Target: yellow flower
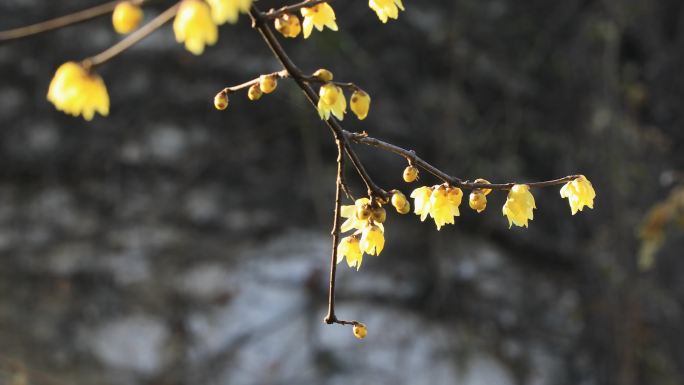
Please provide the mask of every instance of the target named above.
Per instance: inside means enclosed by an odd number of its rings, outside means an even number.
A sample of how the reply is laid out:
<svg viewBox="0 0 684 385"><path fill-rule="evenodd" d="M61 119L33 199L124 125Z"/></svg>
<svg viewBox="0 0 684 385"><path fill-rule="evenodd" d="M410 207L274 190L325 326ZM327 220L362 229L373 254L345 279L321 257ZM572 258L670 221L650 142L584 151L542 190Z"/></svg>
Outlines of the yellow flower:
<svg viewBox="0 0 684 385"><path fill-rule="evenodd" d="M57 109L73 116L83 115L84 119L90 121L93 117L96 111L103 116L107 116L109 112L109 96L105 85L101 77L94 73L89 73L81 64L74 62L66 62L58 68L49 86L47 97L48 101L54 104Z"/></svg>
<svg viewBox="0 0 684 385"><path fill-rule="evenodd" d="M567 183L561 188L560 193L561 197L568 199L572 214L575 215L578 211L582 211L584 206L587 206L593 210L593 202L596 194L591 183L584 175L581 175L572 181Z"/></svg>
<svg viewBox="0 0 684 385"><path fill-rule="evenodd" d="M338 31L335 14L333 9L327 2L323 2L308 8L301 8L301 13L304 18L303 24L304 38L308 38L310 35L314 26L315 26L318 31L322 31L325 26L334 31Z"/></svg>
<svg viewBox="0 0 684 385"><path fill-rule="evenodd" d="M509 223L509 228L514 224L518 226L528 227L528 220L533 220L533 209L536 209L535 199L529 191L529 186L525 185L514 185L508 193L507 200L502 209L503 216L507 216Z"/></svg>
<svg viewBox="0 0 684 385"><path fill-rule="evenodd" d="M397 19L399 9L403 11L404 7L401 0L369 0L369 7L376 12L379 19L384 23L388 22L388 18Z"/></svg>
<svg viewBox="0 0 684 385"><path fill-rule="evenodd" d="M355 323L353 326L353 333L356 338L361 339L365 338L367 334L367 327L362 323Z"/></svg>
<svg viewBox="0 0 684 385"><path fill-rule="evenodd" d="M313 77L317 78L325 82L328 82L333 80L333 74L331 71L322 68L317 70L313 73Z"/></svg>
<svg viewBox="0 0 684 385"><path fill-rule="evenodd" d="M481 189L477 189L470 193L469 200L469 205L471 209L475 210L479 213L485 210L487 203L487 199L485 193L480 190Z"/></svg>
<svg viewBox="0 0 684 385"><path fill-rule="evenodd" d="M429 211L430 215L434 220L438 231L446 224L454 224L454 216L460 216L459 207L461 203L463 194L460 188L447 188L442 186L433 189L429 202L430 206Z"/></svg>
<svg viewBox="0 0 684 385"><path fill-rule="evenodd" d="M384 234L383 230L377 225L373 224L365 227L362 233L360 243L360 248L365 252L370 255L379 255L383 248L385 243Z"/></svg>
<svg viewBox="0 0 684 385"><path fill-rule="evenodd" d="M239 12L248 13L252 4L252 0L206 0L211 9L211 16L214 22L218 25L223 25L226 21L232 24L237 23Z"/></svg>
<svg viewBox="0 0 684 385"><path fill-rule="evenodd" d="M296 38L301 32L301 26L299 18L293 14L285 13L277 18L274 23L276 30L281 33L284 37L291 38Z"/></svg>
<svg viewBox="0 0 684 385"><path fill-rule="evenodd" d="M319 116L324 120L329 120L331 113L340 120L343 120L347 105L344 94L341 88L331 83L326 83L320 88L319 95L318 108Z"/></svg>
<svg viewBox="0 0 684 385"><path fill-rule="evenodd" d="M205 45L212 45L216 43L218 39L218 27L212 19L210 8L204 1L196 0L183 0L174 20L173 27L177 43L185 42L185 48L192 53L199 56L204 51Z"/></svg>
<svg viewBox="0 0 684 385"><path fill-rule="evenodd" d="M414 199L414 213L420 216L421 221L424 221L428 215L430 211L430 199L432 192L432 188L425 186L423 186L416 189L411 193L410 197Z"/></svg>
<svg viewBox="0 0 684 385"><path fill-rule="evenodd" d="M143 12L141 8L129 1L124 1L117 4L112 14L112 21L115 31L120 34L126 34L136 29L143 19Z"/></svg>
<svg viewBox="0 0 684 385"><path fill-rule="evenodd" d="M363 256L360 246L358 236L353 235L343 238L340 242L337 249L337 262L338 264L346 258L348 266L352 268L356 267L357 271L361 267Z"/></svg>
<svg viewBox="0 0 684 385"><path fill-rule="evenodd" d="M369 110L371 100L368 94L362 90L356 90L352 95L350 99L350 109L352 110L359 120L363 120L367 117Z"/></svg>

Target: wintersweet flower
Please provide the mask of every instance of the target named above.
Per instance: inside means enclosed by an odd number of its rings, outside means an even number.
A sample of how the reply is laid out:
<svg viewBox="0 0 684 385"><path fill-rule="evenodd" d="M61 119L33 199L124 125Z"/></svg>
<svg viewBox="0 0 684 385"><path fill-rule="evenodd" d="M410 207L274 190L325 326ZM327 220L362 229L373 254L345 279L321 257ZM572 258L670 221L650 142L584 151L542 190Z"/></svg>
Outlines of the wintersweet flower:
<svg viewBox="0 0 684 385"><path fill-rule="evenodd" d="M454 216L460 216L459 207L461 203L463 194L460 188L448 188L444 186L439 186L433 190L429 200L430 207L429 211L430 215L434 220L438 231L446 224L454 224Z"/></svg>
<svg viewBox="0 0 684 385"><path fill-rule="evenodd" d="M410 210L410 204L403 193L399 191L395 191L392 195L391 199L391 203L400 214L407 214Z"/></svg>
<svg viewBox="0 0 684 385"><path fill-rule="evenodd" d="M362 323L355 323L352 330L354 335L357 339L364 339L367 335L367 327Z"/></svg>
<svg viewBox="0 0 684 385"><path fill-rule="evenodd" d="M354 235L343 238L339 244L337 250L337 263L339 263L346 258L347 263L350 268L356 267L357 271L361 267L363 256L360 246L360 242L358 236Z"/></svg>
<svg viewBox="0 0 684 385"><path fill-rule="evenodd" d="M403 174L403 178L405 182L409 183L413 182L417 180L419 175L419 171L415 166L409 165L404 169Z"/></svg>
<svg viewBox="0 0 684 385"><path fill-rule="evenodd" d="M206 45L212 45L216 43L218 39L218 27L212 19L210 8L204 1L196 0L183 0L174 20L173 27L177 43L184 42L187 50L196 55L202 54Z"/></svg>
<svg viewBox="0 0 684 385"><path fill-rule="evenodd" d="M54 104L57 109L73 116L82 115L84 119L90 121L96 112L103 116L107 116L109 112L109 97L106 86L101 77L94 73L87 71L81 64L74 62L66 62L58 68L49 86L47 97L48 101Z"/></svg>
<svg viewBox="0 0 684 385"><path fill-rule="evenodd" d="M367 117L369 110L371 99L369 95L365 91L361 90L356 90L352 95L350 99L350 109L352 110L359 120L363 120Z"/></svg>
<svg viewBox="0 0 684 385"><path fill-rule="evenodd" d="M117 4L112 14L112 23L116 32L120 34L126 34L136 29L143 19L143 11L139 6L129 1L123 1Z"/></svg>
<svg viewBox="0 0 684 385"><path fill-rule="evenodd" d="M397 19L399 10L404 11L404 7L401 0L369 0L369 7L376 12L379 19L384 23L388 22L388 18Z"/></svg>
<svg viewBox="0 0 684 385"><path fill-rule="evenodd" d="M430 212L430 200L432 192L431 187L423 186L416 189L411 193L410 197L414 199L414 213L420 216L421 221L425 220Z"/></svg>
<svg viewBox="0 0 684 385"><path fill-rule="evenodd" d="M206 0L211 9L211 16L213 20L217 25L221 25L227 22L234 24L238 21L239 12L248 13L252 4L252 0Z"/></svg>
<svg viewBox="0 0 684 385"><path fill-rule="evenodd" d="M322 31L325 26L334 31L338 31L338 27L336 23L336 17L333 9L326 1L307 8L301 8L301 13L304 18L303 27L304 38L308 38L315 26L318 31Z"/></svg>
<svg viewBox="0 0 684 385"><path fill-rule="evenodd" d="M528 221L533 219L533 209L537 209L533 195L529 192L529 185L522 185L514 185L508 193L507 200L502 209L503 215L507 217L509 222L509 228L514 224L521 227L528 227Z"/></svg>
<svg viewBox="0 0 684 385"><path fill-rule="evenodd" d="M361 198L356 200L354 205L341 205L340 216L348 219L341 225L341 232L346 232L353 229L361 230L369 225L369 221L372 217L371 201L367 198ZM382 223L377 224L382 230Z"/></svg>
<svg viewBox="0 0 684 385"><path fill-rule="evenodd" d="M568 199L572 214L575 215L579 211L583 210L584 206L587 206L593 210L593 202L596 194L591 183L584 175L580 175L579 177L567 183L561 188L560 193L561 197Z"/></svg>
<svg viewBox="0 0 684 385"><path fill-rule="evenodd" d="M330 117L331 113L340 120L343 120L347 105L344 94L341 88L332 83L326 83L320 88L319 95L320 97L317 106L320 118L327 121Z"/></svg>
<svg viewBox="0 0 684 385"><path fill-rule="evenodd" d="M281 33L284 37L291 38L296 38L301 32L301 26L299 18L295 14L285 13L277 18L274 23L276 30Z"/></svg>
<svg viewBox="0 0 684 385"><path fill-rule="evenodd" d="M469 200L469 206L474 210L480 213L486 209L487 201L486 195L478 189L470 193Z"/></svg>
<svg viewBox="0 0 684 385"><path fill-rule="evenodd" d="M361 250L370 255L379 255L384 247L385 240L384 237L384 232L378 225L372 224L364 228L361 236L360 245Z"/></svg>

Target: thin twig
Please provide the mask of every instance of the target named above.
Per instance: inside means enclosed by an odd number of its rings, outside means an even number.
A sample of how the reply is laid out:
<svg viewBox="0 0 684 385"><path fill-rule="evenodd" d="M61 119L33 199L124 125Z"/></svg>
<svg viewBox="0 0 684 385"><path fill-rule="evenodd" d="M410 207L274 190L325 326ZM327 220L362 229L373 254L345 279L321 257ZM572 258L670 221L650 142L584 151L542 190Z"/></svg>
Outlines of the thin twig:
<svg viewBox="0 0 684 385"><path fill-rule="evenodd" d="M158 29L173 18L176 14L180 5L180 1L157 16L149 22L114 45L102 52L98 54L85 59L83 63L85 67L93 66L97 66L102 64L113 58L134 45Z"/></svg>
<svg viewBox="0 0 684 385"><path fill-rule="evenodd" d="M253 4L250 13L253 23L253 27L258 30L273 53L304 93L312 105L316 108L318 101L318 96L314 90L308 84L302 71L297 67L284 50L278 41L268 24L264 14ZM347 154L352 164L360 176L367 188L369 196L388 197L389 195L386 191L377 186L372 180L357 155L351 147L346 139L342 128L337 121L332 118L324 121L335 136L340 138L344 145Z"/></svg>
<svg viewBox="0 0 684 385"><path fill-rule="evenodd" d="M324 319L326 323L331 324L338 321L334 311L335 301L335 288L336 278L337 254L337 246L339 242L341 227L341 221L340 217L342 188L343 183L342 181L344 170L344 145L341 139L336 137L337 153L337 169L336 188L333 227L331 232L332 238L332 248L330 266L329 291L328 300L328 312Z"/></svg>
<svg viewBox="0 0 684 385"><path fill-rule="evenodd" d="M26 26L16 28L4 31L0 31L0 42L23 38L26 37L75 24L112 12L116 6L121 0L115 0L86 9L52 19ZM135 5L141 5L146 1L144 0L131 0Z"/></svg>
<svg viewBox="0 0 684 385"><path fill-rule="evenodd" d="M225 92L234 92L242 90L250 87L260 82L260 77L251 80L235 86L227 87L222 90ZM267 76L274 76L280 79L287 78L289 77L287 70L283 70L275 72L268 74L264 74Z"/></svg>
<svg viewBox="0 0 684 385"><path fill-rule="evenodd" d="M323 80L315 76L303 76L304 80L310 83L331 83L336 85L342 88L346 88L353 91L360 90L360 86L359 88L355 83L351 82L347 82L327 81Z"/></svg>
<svg viewBox="0 0 684 385"><path fill-rule="evenodd" d="M299 3L287 6L282 7L276 10L272 9L268 12L263 14L266 19L275 19L284 14L297 12L300 8L311 7L317 4L325 2L330 2L333 0L306 0Z"/></svg>

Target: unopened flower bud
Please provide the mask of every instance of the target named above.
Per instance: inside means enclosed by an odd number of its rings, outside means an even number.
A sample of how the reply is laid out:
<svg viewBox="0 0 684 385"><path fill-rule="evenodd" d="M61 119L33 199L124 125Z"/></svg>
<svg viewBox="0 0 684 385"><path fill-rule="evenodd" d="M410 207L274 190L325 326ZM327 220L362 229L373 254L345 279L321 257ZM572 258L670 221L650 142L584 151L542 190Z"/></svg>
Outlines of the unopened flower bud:
<svg viewBox="0 0 684 385"><path fill-rule="evenodd" d="M277 85L277 80L275 75L261 75L259 79L259 85L260 89L263 93L268 94L272 92L276 89Z"/></svg>
<svg viewBox="0 0 684 385"><path fill-rule="evenodd" d="M410 165L405 168L403 174L403 178L405 182L409 183L413 182L418 179L419 170L414 166Z"/></svg>
<svg viewBox="0 0 684 385"><path fill-rule="evenodd" d="M365 205L356 207L356 215L357 219L362 220L367 220L371 217L372 213L372 211L369 205L365 204Z"/></svg>
<svg viewBox="0 0 684 385"><path fill-rule="evenodd" d="M480 184L491 184L490 182L484 179L480 178L479 178L474 181L474 182ZM480 190L485 196L488 195L493 190L489 189L477 189Z"/></svg>
<svg viewBox="0 0 684 385"><path fill-rule="evenodd" d="M313 73L313 76L325 82L329 82L333 80L333 73L330 71L326 69L319 69Z"/></svg>
<svg viewBox="0 0 684 385"><path fill-rule="evenodd" d="M253 101L260 99L263 94L259 85L260 84L253 84L248 90L248 98Z"/></svg>
<svg viewBox="0 0 684 385"><path fill-rule="evenodd" d="M392 196L391 201L392 204L399 213L404 214L408 213L410 210L410 205L406 198L404 194L399 191L395 191Z"/></svg>
<svg viewBox="0 0 684 385"><path fill-rule="evenodd" d="M214 105L217 110L224 110L228 107L229 103L227 92L223 90L221 91L215 95L214 101Z"/></svg>
<svg viewBox="0 0 684 385"><path fill-rule="evenodd" d="M372 209L372 217L375 222L380 223L384 223L386 219L386 210L382 207L376 207Z"/></svg>
<svg viewBox="0 0 684 385"><path fill-rule="evenodd" d="M138 28L143 19L143 11L139 6L130 1L122 1L117 4L112 14L112 21L115 31L120 34L126 34Z"/></svg>
<svg viewBox="0 0 684 385"><path fill-rule="evenodd" d="M365 338L367 334L367 330L366 326L362 323L355 323L353 327L353 333L355 337L359 339L363 339Z"/></svg>

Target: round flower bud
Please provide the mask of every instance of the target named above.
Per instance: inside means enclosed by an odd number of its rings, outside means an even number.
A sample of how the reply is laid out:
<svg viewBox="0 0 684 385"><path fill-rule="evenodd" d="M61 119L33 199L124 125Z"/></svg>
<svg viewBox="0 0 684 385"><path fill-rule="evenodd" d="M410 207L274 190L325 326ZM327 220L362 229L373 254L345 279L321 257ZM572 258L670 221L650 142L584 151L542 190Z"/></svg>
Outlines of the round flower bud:
<svg viewBox="0 0 684 385"><path fill-rule="evenodd" d="M217 110L224 110L228 107L229 103L229 101L227 93L223 90L216 94L216 95L214 99L214 105Z"/></svg>
<svg viewBox="0 0 684 385"><path fill-rule="evenodd" d="M355 323L353 327L353 333L356 338L361 339L365 338L367 334L367 330L366 326L362 323Z"/></svg>
<svg viewBox="0 0 684 385"><path fill-rule="evenodd" d="M405 182L409 183L413 182L418 179L419 170L415 167L411 165L405 168L403 174L403 178Z"/></svg>
<svg viewBox="0 0 684 385"><path fill-rule="evenodd" d="M248 90L248 98L253 101L260 99L263 94L260 88L259 84L253 84Z"/></svg>
<svg viewBox="0 0 684 385"><path fill-rule="evenodd" d="M411 209L411 207L410 203L407 202L407 204L401 208L399 209L398 207L397 211L401 214L403 215L409 213Z"/></svg>
<svg viewBox="0 0 684 385"><path fill-rule="evenodd" d="M313 73L313 76L321 80L321 81L328 82L333 80L333 73L326 69L319 69Z"/></svg>
<svg viewBox="0 0 684 385"><path fill-rule="evenodd" d="M263 93L268 94L272 92L276 89L277 85L277 80L275 76L273 75L261 75L259 79L259 85L260 89Z"/></svg>
<svg viewBox="0 0 684 385"><path fill-rule="evenodd" d="M369 110L371 100L369 95L365 91L361 90L356 90L352 95L350 99L350 107L359 120L363 120L367 117Z"/></svg>
<svg viewBox="0 0 684 385"><path fill-rule="evenodd" d="M300 34L301 30L301 26L299 18L293 14L285 13L280 16L275 20L274 24L277 31L281 33L284 37L291 38L295 38Z"/></svg>
<svg viewBox="0 0 684 385"><path fill-rule="evenodd" d="M469 197L469 205L471 209L475 210L479 213L485 210L487 202L487 199L484 193L478 189L472 192Z"/></svg>
<svg viewBox="0 0 684 385"><path fill-rule="evenodd" d="M358 206L356 208L356 218L360 220L367 220L371 217L372 213L372 211L369 205L365 204L366 205Z"/></svg>
<svg viewBox="0 0 684 385"><path fill-rule="evenodd" d="M386 210L382 207L376 207L372 209L372 217L375 222L380 223L384 223L386 219Z"/></svg>
<svg viewBox="0 0 684 385"><path fill-rule="evenodd" d="M474 182L480 184L491 184L490 182L484 179L480 178L479 178L474 181ZM490 189L477 189L483 192L485 196L490 194L492 190Z"/></svg>
<svg viewBox="0 0 684 385"><path fill-rule="evenodd" d="M410 205L407 200L404 194L399 191L395 191L392 196L391 201L392 204L399 213L402 213L402 210L405 210L405 208L408 204L410 210Z"/></svg>
<svg viewBox="0 0 684 385"><path fill-rule="evenodd" d="M131 32L139 26L143 19L143 12L141 8L129 1L124 1L117 4L112 14L112 23L116 32L120 34L126 34Z"/></svg>

